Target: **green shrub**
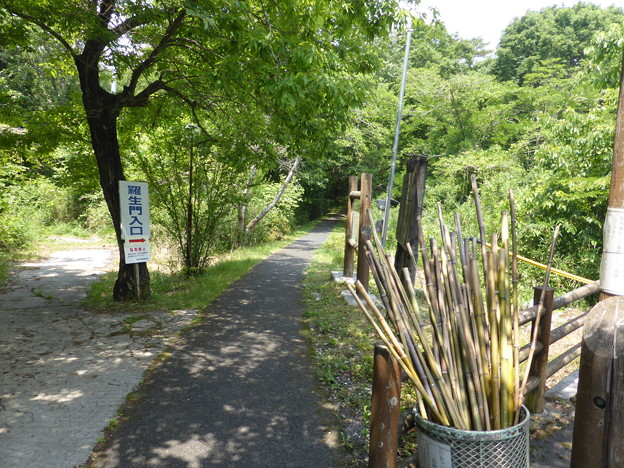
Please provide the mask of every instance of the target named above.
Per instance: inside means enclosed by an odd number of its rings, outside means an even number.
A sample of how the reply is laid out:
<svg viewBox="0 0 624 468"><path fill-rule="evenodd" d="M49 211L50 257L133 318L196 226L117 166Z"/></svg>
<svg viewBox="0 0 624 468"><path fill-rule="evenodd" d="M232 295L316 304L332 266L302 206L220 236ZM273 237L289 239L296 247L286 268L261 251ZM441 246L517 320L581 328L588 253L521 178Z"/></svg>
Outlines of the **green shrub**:
<svg viewBox="0 0 624 468"><path fill-rule="evenodd" d="M82 195L79 199L80 210L78 217L84 229L93 232L100 232L113 229L112 221L109 210L101 190L96 191L98 192Z"/></svg>
<svg viewBox="0 0 624 468"><path fill-rule="evenodd" d="M84 236L95 232L100 233L113 227L101 190L94 194L78 195L69 188L56 185L52 179L40 177L35 179L12 180L4 184L0 206L0 252L13 253L36 240L42 239L51 234L62 235Z"/></svg>
<svg viewBox="0 0 624 468"><path fill-rule="evenodd" d="M66 222L71 220L71 195L68 189L57 186L49 179L41 177L36 179L27 180L15 185L7 187L5 194L5 199L10 208L11 216L18 219L31 229L38 225L48 226L60 222Z"/></svg>
<svg viewBox="0 0 624 468"><path fill-rule="evenodd" d="M17 250L30 242L31 238L28 233L27 229L23 226L19 220L5 213L0 212L0 255L3 255L2 252L9 253L13 252Z"/></svg>
<svg viewBox="0 0 624 468"><path fill-rule="evenodd" d="M10 262L6 254L4 254L0 249L0 286L6 283L9 276L10 266Z"/></svg>

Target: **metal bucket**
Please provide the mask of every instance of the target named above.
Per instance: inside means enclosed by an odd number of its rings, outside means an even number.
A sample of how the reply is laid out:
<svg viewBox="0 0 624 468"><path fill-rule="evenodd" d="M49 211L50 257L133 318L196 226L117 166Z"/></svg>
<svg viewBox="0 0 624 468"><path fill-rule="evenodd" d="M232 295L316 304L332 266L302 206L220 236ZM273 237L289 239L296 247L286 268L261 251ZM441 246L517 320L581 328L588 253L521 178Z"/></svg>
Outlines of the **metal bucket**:
<svg viewBox="0 0 624 468"><path fill-rule="evenodd" d="M420 468L525 468L529 467L529 430L530 414L527 408L523 406L521 412L521 420L519 424L506 429L487 431L466 431L440 425L424 419L415 412L417 432L418 456Z"/></svg>

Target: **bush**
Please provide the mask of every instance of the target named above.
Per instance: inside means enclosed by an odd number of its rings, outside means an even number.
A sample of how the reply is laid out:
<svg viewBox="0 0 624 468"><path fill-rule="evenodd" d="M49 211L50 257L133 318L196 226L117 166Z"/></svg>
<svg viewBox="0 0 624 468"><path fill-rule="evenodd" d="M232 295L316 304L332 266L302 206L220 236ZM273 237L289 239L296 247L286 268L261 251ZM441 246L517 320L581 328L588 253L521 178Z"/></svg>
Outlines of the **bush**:
<svg viewBox="0 0 624 468"><path fill-rule="evenodd" d="M4 199L11 209L11 215L23 222L28 229L32 229L38 225L47 226L57 223L70 221L72 208L69 190L56 185L49 179L41 177L36 179L26 180L21 183L7 187Z"/></svg>
<svg viewBox="0 0 624 468"><path fill-rule="evenodd" d="M57 186L51 179L41 178L21 180L19 182L5 185L3 195L0 201L0 252L13 253L38 239L50 234L84 236L86 228L89 232L100 232L112 227L110 217L101 192L80 197L73 193L70 188Z"/></svg>
<svg viewBox="0 0 624 468"><path fill-rule="evenodd" d="M79 198L80 213L78 214L78 218L85 229L91 232L100 232L113 229L112 220L105 200L102 191L100 190L94 193L83 195Z"/></svg>
<svg viewBox="0 0 624 468"><path fill-rule="evenodd" d="M0 287L6 283L9 277L10 273L10 268L11 264L6 254L0 251Z"/></svg>
<svg viewBox="0 0 624 468"><path fill-rule="evenodd" d="M0 256L2 252L11 253L17 250L27 244L30 243L31 239L27 231L19 220L6 214L0 212Z"/></svg>

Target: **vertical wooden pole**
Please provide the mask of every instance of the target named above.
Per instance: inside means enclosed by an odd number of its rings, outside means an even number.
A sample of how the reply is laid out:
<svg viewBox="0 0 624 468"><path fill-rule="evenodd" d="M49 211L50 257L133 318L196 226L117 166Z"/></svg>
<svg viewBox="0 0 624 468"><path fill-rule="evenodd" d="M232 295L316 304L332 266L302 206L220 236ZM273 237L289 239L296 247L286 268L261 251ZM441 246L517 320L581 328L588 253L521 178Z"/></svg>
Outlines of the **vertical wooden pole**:
<svg viewBox="0 0 624 468"><path fill-rule="evenodd" d="M579 375L579 386L577 395L571 464L571 468L618 468L624 466L624 409L623 403L624 399L624 295L607 298L595 306L588 315L584 327Z"/></svg>
<svg viewBox="0 0 624 468"><path fill-rule="evenodd" d="M395 268L399 273L405 268L409 269L412 282L414 284L416 268L411 259L406 246L408 242L412 247L415 255L418 255L418 233L416 223L416 218L422 214L424 197L426 176L428 164L428 159L424 156L418 156L408 160L406 164L406 173L404 177L401 197L401 201L399 207L399 215L396 234L397 246L395 257Z"/></svg>
<svg viewBox="0 0 624 468"><path fill-rule="evenodd" d="M621 79L617 115L612 168L612 172L609 203L609 207L620 208L624 208L624 56L623 56L621 72Z"/></svg>
<svg viewBox="0 0 624 468"><path fill-rule="evenodd" d="M352 278L354 269L354 250L349 241L353 236L353 227L352 223L353 209L353 199L351 196L351 192L357 191L358 180L356 176L349 176L349 186L347 198L347 216L345 234L345 241L344 262L343 273L345 277Z"/></svg>
<svg viewBox="0 0 624 468"><path fill-rule="evenodd" d="M370 426L369 468L395 468L398 446L398 435L400 411L401 376L400 366L383 343L376 343L374 350L374 358L373 379Z"/></svg>
<svg viewBox="0 0 624 468"><path fill-rule="evenodd" d="M538 332L537 339L543 346L541 351L535 354L534 358L531 364L530 375L537 376L540 380L539 386L525 397L525 404L531 413L541 413L544 409L544 403L545 387L547 376L546 376L549 354L550 337L553 307L554 291L552 287L546 287L544 301L544 311L540 321L540 328ZM543 286L538 286L534 288L534 304L538 304L543 290ZM530 335L533 336L533 329ZM533 322L533 327L535 326L535 322Z"/></svg>
<svg viewBox="0 0 624 468"><path fill-rule="evenodd" d="M139 263L135 263L134 266L134 270L136 285L136 289L137 301L140 302L141 300L140 276L140 274Z"/></svg>
<svg viewBox="0 0 624 468"><path fill-rule="evenodd" d="M623 282L624 252L621 247L624 240L620 231L621 226L624 221L624 90L624 55L623 55L620 79L620 88L616 122L609 201L605 227L612 225L617 232L607 233L605 229L605 235L601 268L601 286L602 290L600 300L613 296L624 295Z"/></svg>
<svg viewBox="0 0 624 468"><path fill-rule="evenodd" d="M360 214L357 267L357 278L363 286L366 291L368 291L369 281L369 267L364 246L367 240L371 240L372 236L372 227L369 219L368 212L371 206L372 198L372 174L368 173L364 173L361 177L360 190Z"/></svg>

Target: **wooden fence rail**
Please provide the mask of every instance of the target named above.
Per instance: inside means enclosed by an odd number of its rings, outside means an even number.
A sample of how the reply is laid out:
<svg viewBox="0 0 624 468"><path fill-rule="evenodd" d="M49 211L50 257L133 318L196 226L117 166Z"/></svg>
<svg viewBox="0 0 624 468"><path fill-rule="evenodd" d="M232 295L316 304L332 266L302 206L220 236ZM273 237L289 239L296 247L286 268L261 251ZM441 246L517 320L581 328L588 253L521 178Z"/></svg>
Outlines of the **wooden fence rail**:
<svg viewBox="0 0 624 468"><path fill-rule="evenodd" d="M548 293L541 321L541 329L539 333L535 356L532 364L531 375L527 384L525 404L532 413L539 413L543 411L545 386L546 380L560 370L580 356L580 342L549 362L549 349L551 345L583 326L587 312L582 313L551 331L551 319L553 311L566 307L582 299L599 292L599 283L594 282L571 291L561 297L548 299ZM521 313L520 324L534 324L537 314L537 303ZM525 361L528 357L528 344L520 352L520 362ZM538 302L540 288L536 288L534 302Z"/></svg>

